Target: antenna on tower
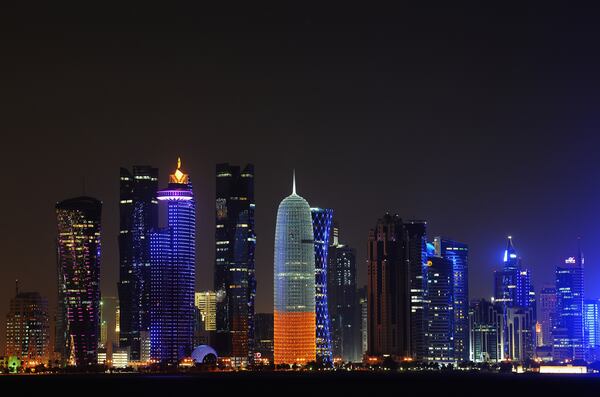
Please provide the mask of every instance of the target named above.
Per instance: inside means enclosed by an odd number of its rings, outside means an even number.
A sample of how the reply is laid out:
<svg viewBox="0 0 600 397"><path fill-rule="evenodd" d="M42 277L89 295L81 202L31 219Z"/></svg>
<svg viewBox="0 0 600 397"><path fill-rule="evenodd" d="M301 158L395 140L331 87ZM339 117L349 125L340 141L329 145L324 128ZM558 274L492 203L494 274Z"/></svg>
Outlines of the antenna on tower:
<svg viewBox="0 0 600 397"><path fill-rule="evenodd" d="M17 279L16 278L15 285L16 296L18 296L19 292L19 280Z"/></svg>
<svg viewBox="0 0 600 397"><path fill-rule="evenodd" d="M293 169L293 185L292 194L296 194L296 188L295 173L295 169Z"/></svg>

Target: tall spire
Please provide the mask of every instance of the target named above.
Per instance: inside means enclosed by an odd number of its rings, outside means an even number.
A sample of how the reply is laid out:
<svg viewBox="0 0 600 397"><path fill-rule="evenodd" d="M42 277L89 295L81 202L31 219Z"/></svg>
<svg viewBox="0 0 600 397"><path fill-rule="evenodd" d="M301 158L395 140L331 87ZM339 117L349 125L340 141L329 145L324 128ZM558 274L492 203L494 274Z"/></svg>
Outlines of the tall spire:
<svg viewBox="0 0 600 397"><path fill-rule="evenodd" d="M292 194L295 195L296 195L296 188L295 173L295 169L293 169L293 185Z"/></svg>

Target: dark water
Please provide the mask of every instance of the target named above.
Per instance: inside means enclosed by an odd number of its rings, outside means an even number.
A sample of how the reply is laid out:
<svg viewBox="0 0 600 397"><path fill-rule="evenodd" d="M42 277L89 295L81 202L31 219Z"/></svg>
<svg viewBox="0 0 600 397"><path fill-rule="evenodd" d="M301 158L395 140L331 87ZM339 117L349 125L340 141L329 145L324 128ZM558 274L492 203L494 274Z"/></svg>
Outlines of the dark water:
<svg viewBox="0 0 600 397"><path fill-rule="evenodd" d="M315 395L327 389L330 396L341 394L353 395L360 394L366 397L378 397L382 394L392 396L481 396L504 395L508 397L526 395L543 397L552 395L567 397L600 395L600 375L505 374L420 372L416 373L335 372L321 373L298 373L284 372L270 373L242 372L238 373L213 373L158 375L130 374L96 375L24 375L0 376L0 390L15 387L22 392L33 392L54 395L57 391L63 395L88 396L95 392L106 393L106 397L127 394L134 396L159 395L167 397L178 397L186 395L202 397L206 394L229 396L231 392L245 396L279 395L285 397L289 394L301 393L308 396Z"/></svg>

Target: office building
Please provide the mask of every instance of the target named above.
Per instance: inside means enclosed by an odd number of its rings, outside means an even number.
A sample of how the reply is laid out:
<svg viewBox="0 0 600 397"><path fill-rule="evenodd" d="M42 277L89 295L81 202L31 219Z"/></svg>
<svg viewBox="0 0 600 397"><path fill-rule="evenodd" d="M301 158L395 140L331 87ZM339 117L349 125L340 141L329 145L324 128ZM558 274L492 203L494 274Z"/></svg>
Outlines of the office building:
<svg viewBox="0 0 600 397"><path fill-rule="evenodd" d="M62 201L56 204L56 211L58 230L57 246L58 276L58 308L55 337L55 350L61 358L61 362L81 366L93 365L97 363L97 355L100 327L100 234L102 202L90 197L78 197Z"/></svg>

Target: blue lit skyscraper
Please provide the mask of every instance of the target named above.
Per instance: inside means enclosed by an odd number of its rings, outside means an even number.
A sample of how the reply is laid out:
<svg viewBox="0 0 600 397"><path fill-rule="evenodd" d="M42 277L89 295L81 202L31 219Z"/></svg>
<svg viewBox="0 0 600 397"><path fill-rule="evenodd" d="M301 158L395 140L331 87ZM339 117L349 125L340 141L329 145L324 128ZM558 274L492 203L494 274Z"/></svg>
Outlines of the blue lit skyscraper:
<svg viewBox="0 0 600 397"><path fill-rule="evenodd" d="M119 206L120 218L119 244L120 276L118 284L120 315L120 321L119 344L121 348L130 348L130 359L136 361L149 359L141 355L141 346L147 344L150 322L150 232L158 227L158 203L156 197L158 182L158 169L147 166L133 166L133 173L122 167L120 171L120 202Z"/></svg>
<svg viewBox="0 0 600 397"><path fill-rule="evenodd" d="M468 269L468 247L466 244L442 238L437 236L434 240L436 255L447 259L452 262L454 275L453 279L454 317L454 354L457 361L469 361L469 304Z"/></svg>
<svg viewBox="0 0 600 397"><path fill-rule="evenodd" d="M248 164L243 168L225 163L216 165L215 237L215 263L214 286L217 297L217 310L215 347L220 357L230 357L236 367L248 362L252 363L254 348L254 306L256 290L255 265L255 254L256 241L254 213L255 209L254 194L254 165Z"/></svg>
<svg viewBox="0 0 600 397"><path fill-rule="evenodd" d="M553 327L553 359L560 361L582 360L585 358L584 339L583 304L584 298L584 279L583 275L584 267L584 258L580 249L578 255L566 259L564 265L556 267L556 282L557 306L556 317Z"/></svg>
<svg viewBox="0 0 600 397"><path fill-rule="evenodd" d="M326 364L332 364L332 353L330 329L330 320L328 306L327 274L328 260L328 251L333 213L333 209L311 208L313 228L315 252L315 281L316 293L315 297L316 327L316 354L317 360Z"/></svg>
<svg viewBox="0 0 600 397"><path fill-rule="evenodd" d="M454 299L453 295L454 287L454 264L450 259L437 256L432 256L427 259L426 273L425 277L427 281L427 291L426 296L427 302L427 306L424 312L425 326L425 339L426 347L425 360L434 362L445 363L450 363L455 361L454 349L455 347L454 336L454 311L453 313Z"/></svg>
<svg viewBox="0 0 600 397"><path fill-rule="evenodd" d="M494 302L498 303L503 309L504 339L504 357L514 359L513 352L519 352L519 361L533 356L533 348L535 345L535 339L536 304L534 291L529 270L523 269L521 262L513 245L510 235L507 240L507 245L503 257L503 269L494 272ZM523 338L532 338L532 340L523 342L518 338L511 338L509 332L509 309L515 309L510 312L514 314L513 318L518 320L516 316L520 316L528 320L527 325L531 330L520 329L519 331ZM519 343L518 349L514 345L514 343ZM514 342L511 346L511 341Z"/></svg>
<svg viewBox="0 0 600 397"><path fill-rule="evenodd" d="M177 169L170 177L168 188L158 192L157 199L167 203L167 227L156 230L150 234L151 258L151 289L150 338L151 344L150 355L153 362L176 364L179 360L191 353L194 329L195 258L195 204L191 181L181 170L181 163L179 159Z"/></svg>
<svg viewBox="0 0 600 397"><path fill-rule="evenodd" d="M595 361L599 358L600 342L600 301L597 299L584 300L584 302L584 311L583 315L584 327L584 336L586 355L586 359L589 361Z"/></svg>

